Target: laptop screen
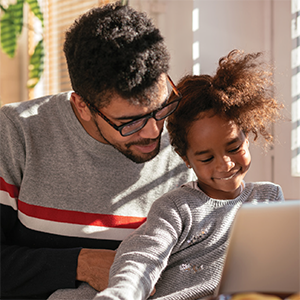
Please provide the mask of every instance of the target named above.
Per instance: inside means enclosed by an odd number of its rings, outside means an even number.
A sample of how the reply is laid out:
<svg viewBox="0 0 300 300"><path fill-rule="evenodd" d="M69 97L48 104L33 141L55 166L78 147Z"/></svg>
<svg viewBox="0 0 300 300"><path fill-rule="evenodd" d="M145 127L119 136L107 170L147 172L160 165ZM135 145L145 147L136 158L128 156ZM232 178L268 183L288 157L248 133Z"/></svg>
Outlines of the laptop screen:
<svg viewBox="0 0 300 300"><path fill-rule="evenodd" d="M244 204L239 211L234 222L230 235L230 243L227 252L223 273L218 292L217 294L230 294L248 292L283 293L296 293L300 291L300 200L289 200L289 201L252 204L248 203Z"/></svg>

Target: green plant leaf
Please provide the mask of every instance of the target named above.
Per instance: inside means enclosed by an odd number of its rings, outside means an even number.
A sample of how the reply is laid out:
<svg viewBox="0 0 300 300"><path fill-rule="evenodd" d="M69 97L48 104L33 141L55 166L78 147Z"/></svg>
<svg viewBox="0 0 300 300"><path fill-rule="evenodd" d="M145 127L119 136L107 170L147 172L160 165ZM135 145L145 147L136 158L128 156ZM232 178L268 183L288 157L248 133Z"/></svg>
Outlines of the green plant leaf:
<svg viewBox="0 0 300 300"><path fill-rule="evenodd" d="M43 15L40 9L40 7L38 1L39 0L25 0L29 5L31 10L37 18L41 21L42 25L43 26L44 26L44 22Z"/></svg>
<svg viewBox="0 0 300 300"><path fill-rule="evenodd" d="M4 12L6 12L6 10L4 6L0 3L0 9Z"/></svg>
<svg viewBox="0 0 300 300"><path fill-rule="evenodd" d="M44 49L43 40L40 40L36 46L33 54L30 58L29 64L28 69L29 67L29 79L27 83L27 87L29 88L33 88L38 82L43 72L44 66Z"/></svg>
<svg viewBox="0 0 300 300"><path fill-rule="evenodd" d="M0 24L0 31L1 46L4 52L10 57L14 57L17 46L17 39L22 31L23 23L23 6L24 0L18 0L17 3L9 5L5 11L1 19Z"/></svg>

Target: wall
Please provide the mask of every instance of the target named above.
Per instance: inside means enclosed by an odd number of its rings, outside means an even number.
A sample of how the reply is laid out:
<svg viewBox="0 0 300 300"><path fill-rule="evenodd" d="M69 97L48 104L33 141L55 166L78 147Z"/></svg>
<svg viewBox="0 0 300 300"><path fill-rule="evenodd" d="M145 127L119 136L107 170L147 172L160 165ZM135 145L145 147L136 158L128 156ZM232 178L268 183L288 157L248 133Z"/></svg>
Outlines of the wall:
<svg viewBox="0 0 300 300"><path fill-rule="evenodd" d="M275 181L282 185L286 198L296 198L300 199L300 177L291 177L291 162L292 157L291 144L291 132L292 128L291 119L291 104L292 100L291 93L291 50L292 46L291 39L291 12L291 6L289 1L285 1L275 1L274 14L274 59L277 70L276 70L274 78L277 86L278 95L284 102L286 109L286 115L289 120L275 126L275 132L278 137L279 144L275 146L274 152L275 160L274 167Z"/></svg>
<svg viewBox="0 0 300 300"><path fill-rule="evenodd" d="M153 20L160 30L165 39L171 57L171 61L169 74L175 83L184 75L191 72L193 63L192 56L192 49L191 47L193 39L192 24L192 20L191 16L194 4L192 0L129 0L129 4L136 9L147 13Z"/></svg>
<svg viewBox="0 0 300 300"><path fill-rule="evenodd" d="M8 57L0 48L0 107L8 103L24 101L28 99L28 90L26 86L27 81L28 67L27 35L28 33L27 29L24 25L22 33L19 37L16 52L14 58ZM24 19L27 15L26 9L24 12Z"/></svg>
<svg viewBox="0 0 300 300"><path fill-rule="evenodd" d="M1 106L11 102L16 102L20 101L20 94L19 73L20 75L19 67L20 65L19 60L19 54L13 59L10 58L0 50L0 106Z"/></svg>

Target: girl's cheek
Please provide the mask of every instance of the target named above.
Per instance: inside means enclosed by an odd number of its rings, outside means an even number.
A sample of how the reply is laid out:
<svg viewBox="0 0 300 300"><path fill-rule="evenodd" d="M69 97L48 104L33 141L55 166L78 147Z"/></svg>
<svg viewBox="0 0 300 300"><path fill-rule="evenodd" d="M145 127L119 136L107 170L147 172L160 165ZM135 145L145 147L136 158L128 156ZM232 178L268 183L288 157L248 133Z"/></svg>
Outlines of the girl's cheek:
<svg viewBox="0 0 300 300"><path fill-rule="evenodd" d="M245 162L247 165L250 164L251 160L251 156L250 152L245 150L245 152L243 158Z"/></svg>
<svg viewBox="0 0 300 300"><path fill-rule="evenodd" d="M245 165L246 165L250 164L251 160L251 155L249 150L248 147L245 147L245 148L241 150L240 155L240 157L243 161Z"/></svg>

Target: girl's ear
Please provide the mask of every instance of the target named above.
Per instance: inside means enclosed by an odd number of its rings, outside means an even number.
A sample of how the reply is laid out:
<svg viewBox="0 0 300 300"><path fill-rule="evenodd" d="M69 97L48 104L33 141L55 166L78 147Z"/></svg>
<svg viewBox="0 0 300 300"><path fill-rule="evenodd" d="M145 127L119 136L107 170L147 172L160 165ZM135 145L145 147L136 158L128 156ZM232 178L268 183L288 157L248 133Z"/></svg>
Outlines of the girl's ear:
<svg viewBox="0 0 300 300"><path fill-rule="evenodd" d="M74 92L71 94L71 98L70 100L73 105L74 109L76 110L75 113L79 115L81 119L82 119L85 121L90 121L91 119L91 113L88 107L84 101L83 101L81 96L80 96Z"/></svg>
<svg viewBox="0 0 300 300"><path fill-rule="evenodd" d="M185 163L188 168L191 168L191 166L187 157L186 156L181 158L183 159Z"/></svg>
<svg viewBox="0 0 300 300"><path fill-rule="evenodd" d="M245 138L247 146L249 147L250 144L249 139L249 135L247 134L245 134Z"/></svg>
<svg viewBox="0 0 300 300"><path fill-rule="evenodd" d="M175 151L183 160L188 168L192 168L191 167L189 163L188 158L185 156L181 156L175 148Z"/></svg>

